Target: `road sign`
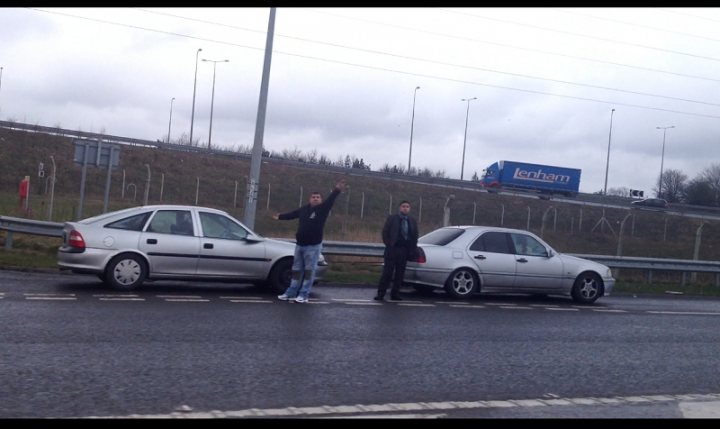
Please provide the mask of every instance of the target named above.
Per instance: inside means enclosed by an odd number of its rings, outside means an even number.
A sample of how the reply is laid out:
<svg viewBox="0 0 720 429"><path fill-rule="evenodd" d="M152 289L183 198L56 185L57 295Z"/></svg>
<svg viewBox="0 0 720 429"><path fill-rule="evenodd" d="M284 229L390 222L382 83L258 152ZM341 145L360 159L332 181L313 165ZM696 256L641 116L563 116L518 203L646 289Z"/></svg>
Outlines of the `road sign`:
<svg viewBox="0 0 720 429"><path fill-rule="evenodd" d="M644 196L644 191L640 190L635 190L631 189L630 192L631 197L638 198L643 198Z"/></svg>
<svg viewBox="0 0 720 429"><path fill-rule="evenodd" d="M102 143L96 140L80 139L73 140L75 146L74 157L74 163L83 165L87 162L88 165L94 165L100 167L107 167L110 161L113 168L119 166L120 147L106 143Z"/></svg>

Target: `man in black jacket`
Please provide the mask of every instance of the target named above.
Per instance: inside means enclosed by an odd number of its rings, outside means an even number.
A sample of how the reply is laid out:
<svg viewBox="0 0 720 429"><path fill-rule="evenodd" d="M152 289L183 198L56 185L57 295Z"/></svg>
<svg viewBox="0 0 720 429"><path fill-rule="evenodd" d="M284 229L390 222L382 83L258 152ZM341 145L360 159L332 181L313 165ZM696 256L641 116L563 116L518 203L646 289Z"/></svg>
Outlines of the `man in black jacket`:
<svg viewBox="0 0 720 429"><path fill-rule="evenodd" d="M399 290L402 285L408 257L416 253L419 233L416 220L408 214L410 210L410 202L402 201L399 205L399 212L388 216L382 231L383 242L386 247L384 253L384 264L382 274L379 282L377 295L373 298L379 301L383 300L387 290L389 282L393 282L390 296L391 300L400 301Z"/></svg>
<svg viewBox="0 0 720 429"><path fill-rule="evenodd" d="M277 298L284 301L293 300L298 303L306 303L314 281L318 260L322 249L323 231L325 222L337 197L346 187L345 179L341 179L336 183L335 187L324 203L322 199L322 195L318 192L311 192L308 204L290 212L272 215L274 219L284 220L299 219L298 229L296 233L296 243L292 269L292 278L289 288Z"/></svg>

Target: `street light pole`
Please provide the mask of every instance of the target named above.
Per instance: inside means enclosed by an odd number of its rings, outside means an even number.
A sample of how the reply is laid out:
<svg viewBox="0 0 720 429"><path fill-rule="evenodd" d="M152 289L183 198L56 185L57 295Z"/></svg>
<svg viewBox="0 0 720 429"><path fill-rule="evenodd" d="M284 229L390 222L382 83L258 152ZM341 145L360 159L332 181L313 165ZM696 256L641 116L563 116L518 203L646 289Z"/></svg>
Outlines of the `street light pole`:
<svg viewBox="0 0 720 429"><path fill-rule="evenodd" d="M409 152L408 165L408 169L407 173L410 174L411 164L412 147L413 137L414 122L415 108L416 94L418 89L421 87L417 86L416 87L414 91L413 102L412 114L411 125L410 141Z"/></svg>
<svg viewBox="0 0 720 429"><path fill-rule="evenodd" d="M208 149L212 148L211 147L212 123L213 119L214 97L216 69L216 64L219 62L229 62L229 59L219 60L214 60L202 59L203 62L213 62L213 80L212 91L211 102L210 123L209 132L208 145Z"/></svg>
<svg viewBox="0 0 720 429"><path fill-rule="evenodd" d="M168 133L167 142L169 145L170 141L171 125L172 121L173 103L175 99L175 97L172 97L170 105L170 111L169 120Z"/></svg>
<svg viewBox="0 0 720 429"><path fill-rule="evenodd" d="M474 97L470 99L461 99L461 101L467 101L466 119L465 126L464 138L463 147L462 159L461 170L461 175L460 180L463 180L465 159L466 145L467 132L469 113L469 109L470 101L475 100L477 100L477 97Z"/></svg>
<svg viewBox="0 0 720 429"><path fill-rule="evenodd" d="M662 129L663 131L663 141L662 146L661 163L659 180L658 185L658 192L657 196L660 197L662 196L661 189L662 191L662 178L664 162L665 139L667 129L673 128L676 126L669 126L665 127L656 127L656 129Z"/></svg>
<svg viewBox="0 0 720 429"><path fill-rule="evenodd" d="M194 114L195 106L196 90L197 76L198 62L198 58L199 52L201 52L203 48L198 48L196 54L195 75L194 79L193 96L191 116L190 142L191 147L192 146L193 140Z"/></svg>
<svg viewBox="0 0 720 429"><path fill-rule="evenodd" d="M606 167L604 187L603 195L607 195L607 184L608 180L609 162L610 150L612 130L613 116L615 110L614 108L611 110L610 127L607 154Z"/></svg>

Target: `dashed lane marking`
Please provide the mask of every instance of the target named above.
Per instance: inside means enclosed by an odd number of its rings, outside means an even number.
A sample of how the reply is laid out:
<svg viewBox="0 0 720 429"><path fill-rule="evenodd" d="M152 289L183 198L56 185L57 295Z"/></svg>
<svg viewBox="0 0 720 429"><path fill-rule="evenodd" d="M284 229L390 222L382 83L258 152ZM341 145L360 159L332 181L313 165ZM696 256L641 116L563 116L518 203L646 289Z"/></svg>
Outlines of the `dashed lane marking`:
<svg viewBox="0 0 720 429"><path fill-rule="evenodd" d="M264 303L271 304L274 302L269 300L249 299L230 299L229 302L236 303Z"/></svg>
<svg viewBox="0 0 720 429"><path fill-rule="evenodd" d="M75 294L66 294L44 293L24 293L25 299L30 300L77 300Z"/></svg>
<svg viewBox="0 0 720 429"><path fill-rule="evenodd" d="M156 295L157 298L174 299L201 299L202 297L203 296L185 295Z"/></svg>
<svg viewBox="0 0 720 429"><path fill-rule="evenodd" d="M552 307L545 307L546 310L555 311L579 311L579 309L575 308L570 308Z"/></svg>
<svg viewBox="0 0 720 429"><path fill-rule="evenodd" d="M248 297L244 296L221 296L218 298L223 299L234 299L253 300L262 300L266 298L252 296Z"/></svg>

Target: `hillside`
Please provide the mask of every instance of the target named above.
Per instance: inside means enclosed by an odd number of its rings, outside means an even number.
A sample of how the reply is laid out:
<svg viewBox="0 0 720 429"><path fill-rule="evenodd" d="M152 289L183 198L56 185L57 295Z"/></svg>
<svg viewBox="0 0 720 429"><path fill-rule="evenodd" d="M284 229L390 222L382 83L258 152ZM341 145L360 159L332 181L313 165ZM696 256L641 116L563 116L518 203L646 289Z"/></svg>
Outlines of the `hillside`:
<svg viewBox="0 0 720 429"><path fill-rule="evenodd" d="M307 201L310 192L316 190L326 195L339 178L345 177L350 189L338 199L326 228L326 239L379 242L381 228L389 209L394 211L402 199L410 200L422 234L442 225L446 200L451 193L455 196L450 205L450 224L483 224L528 229L540 235L563 253L616 254L620 222L629 212L625 210L544 200L412 183L399 180L355 175L352 169L343 174L287 165L263 158L255 228L261 234L273 237L292 237L296 223L272 221L272 213L290 210ZM149 203L196 204L223 209L243 220L246 183L250 165L249 160L223 155L197 154L135 146L121 146L120 167L111 172L110 210L142 204L150 167ZM18 184L25 175L31 176L30 217L46 221L50 196L48 180L51 170L51 155L55 159L57 174L52 221L75 219L80 193L81 167L73 162L73 138L0 128L0 215L25 216L18 208ZM632 256L692 259L696 233L701 221L685 217L638 211L628 219L622 245L623 255ZM102 212L107 170L88 166L82 218ZM720 260L720 230L715 222L709 222L702 230L700 260ZM46 178L38 179L38 165L44 162ZM610 226L600 222L603 212ZM543 228L542 220L545 212L547 217Z"/></svg>

